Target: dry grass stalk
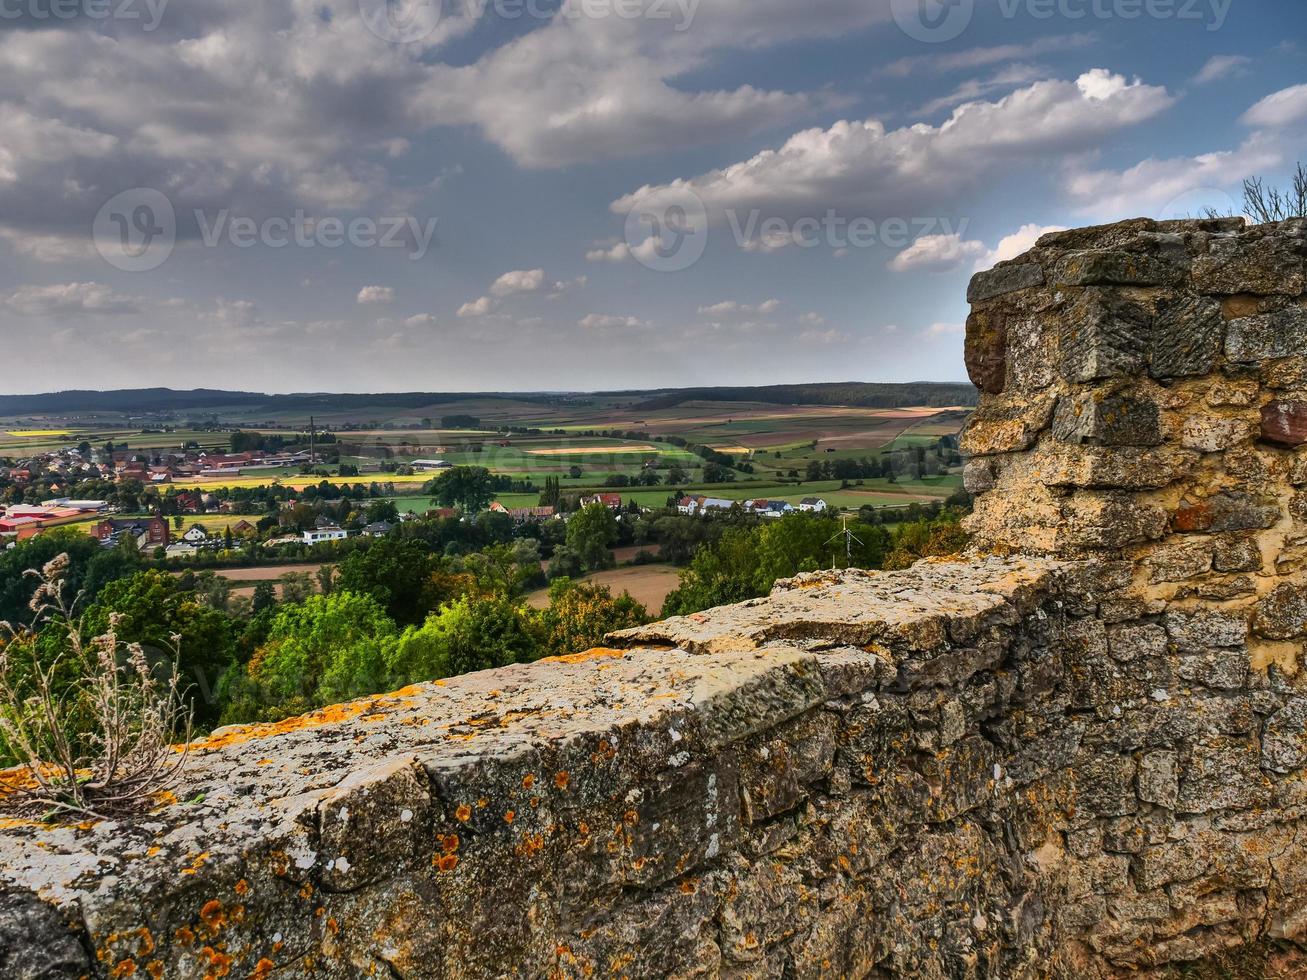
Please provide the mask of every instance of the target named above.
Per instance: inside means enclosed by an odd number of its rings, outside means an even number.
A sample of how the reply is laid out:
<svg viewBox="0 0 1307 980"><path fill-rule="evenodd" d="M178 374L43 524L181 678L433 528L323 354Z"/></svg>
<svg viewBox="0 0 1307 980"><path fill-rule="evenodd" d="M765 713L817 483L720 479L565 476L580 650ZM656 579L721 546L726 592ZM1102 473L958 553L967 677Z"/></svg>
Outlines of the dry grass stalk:
<svg viewBox="0 0 1307 980"><path fill-rule="evenodd" d="M34 619L24 632L0 622L10 641L0 651L0 732L22 768L0 777L0 808L28 813L40 810L110 818L149 808L155 796L177 782L187 761L194 713L187 706L176 665L179 637L174 636L173 662L167 675L160 679L150 665L140 644L121 644L116 634L117 617L111 619L110 632L87 640L74 619L78 601L66 598L68 556L60 555L32 575L39 583L30 604ZM41 626L54 622L67 631L67 651L45 666L32 639ZM71 658L74 680L61 684L56 676ZM74 735L79 717L89 719L89 731L81 738Z"/></svg>

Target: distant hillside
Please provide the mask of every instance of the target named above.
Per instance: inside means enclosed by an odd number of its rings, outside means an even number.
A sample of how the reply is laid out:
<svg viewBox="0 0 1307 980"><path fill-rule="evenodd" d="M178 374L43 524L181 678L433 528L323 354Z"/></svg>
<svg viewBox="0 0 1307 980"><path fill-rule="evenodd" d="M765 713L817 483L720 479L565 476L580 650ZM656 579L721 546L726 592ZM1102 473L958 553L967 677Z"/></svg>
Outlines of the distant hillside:
<svg viewBox="0 0 1307 980"><path fill-rule="evenodd" d="M757 402L791 405L842 405L877 408L975 406L978 392L971 384L918 382L902 384L846 383L684 389L657 393L637 407L644 409L669 409L690 401Z"/></svg>
<svg viewBox="0 0 1307 980"><path fill-rule="evenodd" d="M201 389L182 391L161 388L108 391L68 391L34 395L0 395L0 416L53 415L99 412L138 414L224 409L312 412L344 411L369 408L414 409L472 399L499 399L553 404L567 397L562 393L426 393L420 392L369 394L308 393L280 395ZM929 406L975 405L977 391L969 384L912 383L908 384L839 383L741 388L727 387L601 393L635 399L641 408L657 409L674 407L689 401L760 402L788 405L844 405L881 408Z"/></svg>

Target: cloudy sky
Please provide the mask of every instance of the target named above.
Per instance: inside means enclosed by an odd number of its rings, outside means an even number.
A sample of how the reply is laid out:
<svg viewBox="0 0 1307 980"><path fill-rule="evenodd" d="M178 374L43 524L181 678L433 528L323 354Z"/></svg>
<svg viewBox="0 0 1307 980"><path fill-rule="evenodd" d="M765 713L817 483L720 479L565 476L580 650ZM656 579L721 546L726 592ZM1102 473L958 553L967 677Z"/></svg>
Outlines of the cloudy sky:
<svg viewBox="0 0 1307 980"><path fill-rule="evenodd" d="M1167 218L1232 206L1245 175L1283 181L1295 160L1307 157L1307 5L1276 0L813 0L346 0L2 0L0 21L0 392L151 386L268 390L548 390L845 380L960 380L965 283L973 271L1026 249L1043 229L1147 215Z"/></svg>

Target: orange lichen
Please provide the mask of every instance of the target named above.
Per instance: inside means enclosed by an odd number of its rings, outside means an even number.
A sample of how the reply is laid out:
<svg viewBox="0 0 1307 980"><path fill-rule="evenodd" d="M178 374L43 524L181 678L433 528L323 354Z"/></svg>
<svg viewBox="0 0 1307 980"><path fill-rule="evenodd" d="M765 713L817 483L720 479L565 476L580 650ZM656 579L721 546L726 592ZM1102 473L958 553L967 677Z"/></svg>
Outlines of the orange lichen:
<svg viewBox="0 0 1307 980"><path fill-rule="evenodd" d="M183 925L175 931L174 935L181 944L188 946L193 945L196 939L194 932L189 926Z"/></svg>
<svg viewBox="0 0 1307 980"><path fill-rule="evenodd" d="M679 887L682 894L689 895L694 895L697 891L697 882L693 879L687 879L682 881Z"/></svg>
<svg viewBox="0 0 1307 980"><path fill-rule="evenodd" d="M275 968L275 963L266 957L260 959L257 963L251 975L251 980L266 980L272 973Z"/></svg>
<svg viewBox="0 0 1307 980"><path fill-rule="evenodd" d="M326 924L328 930L333 936L339 934L340 928L338 921L333 917L328 917Z"/></svg>
<svg viewBox="0 0 1307 980"><path fill-rule="evenodd" d="M231 956L210 946L204 946L202 952L208 961L211 972L206 975L206 980L210 977L219 978L229 975L232 962Z"/></svg>
<svg viewBox="0 0 1307 980"><path fill-rule="evenodd" d="M522 784L523 789L530 791L532 789L536 781L536 777L534 773L528 773L523 777Z"/></svg>
<svg viewBox="0 0 1307 980"><path fill-rule="evenodd" d="M555 774L554 780L555 786L560 790L566 790L570 782L570 774L566 771L561 771Z"/></svg>
<svg viewBox="0 0 1307 980"><path fill-rule="evenodd" d="M463 823L467 822L471 819L472 813L471 807L466 804L460 804L455 811L455 815L456 819Z"/></svg>
<svg viewBox="0 0 1307 980"><path fill-rule="evenodd" d="M506 823L511 825L514 821L515 817L515 811L511 810L506 811L503 818Z"/></svg>
<svg viewBox="0 0 1307 980"><path fill-rule="evenodd" d="M311 898L314 893L314 889L311 883L306 882L298 892L298 896L302 899L307 900Z"/></svg>
<svg viewBox="0 0 1307 980"><path fill-rule="evenodd" d="M162 980L164 973L164 965L162 961L155 959L146 964L145 970L153 980Z"/></svg>
<svg viewBox="0 0 1307 980"><path fill-rule="evenodd" d="M191 751L203 753L212 752L231 746L305 730L352 721L366 715L373 718L405 706L424 691L423 685L413 685L387 695L324 708L301 716L274 723L265 723L236 727L220 735L191 743Z"/></svg>
<svg viewBox="0 0 1307 980"><path fill-rule="evenodd" d="M604 648L595 648L584 652L551 658L540 661L542 663L571 664L582 664L604 659L620 659L626 656L627 651Z"/></svg>
<svg viewBox="0 0 1307 980"><path fill-rule="evenodd" d="M138 941L138 955L142 957L148 956L155 950L155 942L149 929L143 927L137 931Z"/></svg>
<svg viewBox="0 0 1307 980"><path fill-rule="evenodd" d="M134 975L137 970L137 965L133 959L124 959L115 966L112 972L112 976L116 978L126 977Z"/></svg>
<svg viewBox="0 0 1307 980"><path fill-rule="evenodd" d="M448 854L455 853L459 850L460 844L460 839L458 835L453 834L447 835L438 835L437 839L441 847L442 853Z"/></svg>
<svg viewBox="0 0 1307 980"><path fill-rule="evenodd" d="M457 867L459 860L458 856L454 854L448 854L439 857L435 863L438 868L441 872L451 872Z"/></svg>
<svg viewBox="0 0 1307 980"><path fill-rule="evenodd" d="M227 925L227 917L222 905L218 900L212 900L201 906L200 917L210 932L215 935Z"/></svg>
<svg viewBox="0 0 1307 980"><path fill-rule="evenodd" d="M243 897L250 892L250 887L247 881L243 877L235 884L234 889L236 894Z"/></svg>

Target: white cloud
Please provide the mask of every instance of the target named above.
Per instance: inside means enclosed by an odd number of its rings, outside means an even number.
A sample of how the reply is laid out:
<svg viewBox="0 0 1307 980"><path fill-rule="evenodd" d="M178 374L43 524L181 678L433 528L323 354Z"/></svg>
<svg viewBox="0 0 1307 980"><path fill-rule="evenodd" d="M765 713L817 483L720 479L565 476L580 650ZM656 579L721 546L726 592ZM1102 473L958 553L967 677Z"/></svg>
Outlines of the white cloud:
<svg viewBox="0 0 1307 980"><path fill-rule="evenodd" d="M830 345L848 342L851 338L849 334L835 329L820 330L816 329L809 329L800 334L798 338L800 342L808 344Z"/></svg>
<svg viewBox="0 0 1307 980"><path fill-rule="evenodd" d="M357 297L357 304L362 305L387 305L393 302L395 298L395 290L391 287L371 285L361 289Z"/></svg>
<svg viewBox="0 0 1307 980"><path fill-rule="evenodd" d="M1096 39L1090 32L1041 38L1026 44L1012 44L968 49L941 54L921 55L899 59L885 68L882 73L896 78L918 73L942 73L979 68L1000 63L1033 58L1056 52L1081 48L1091 45Z"/></svg>
<svg viewBox="0 0 1307 980"><path fill-rule="evenodd" d="M698 308L699 314L718 318L736 316L772 315L779 310L781 303L778 299L769 299L755 306L732 301L726 301Z"/></svg>
<svg viewBox="0 0 1307 980"><path fill-rule="evenodd" d="M437 318L431 314L419 314L409 317L402 322L404 326L411 329L427 329L437 326L438 322Z"/></svg>
<svg viewBox="0 0 1307 980"><path fill-rule="evenodd" d="M798 319L799 324L806 327L815 328L823 326L826 322L825 318L821 315L815 312L808 312L801 315Z"/></svg>
<svg viewBox="0 0 1307 980"><path fill-rule="evenodd" d="M1176 216L1174 203L1186 199L1196 191L1207 189L1217 192L1280 162L1282 155L1280 149L1255 135L1236 150L1165 159L1147 159L1123 171L1074 169L1068 171L1066 190L1081 213L1103 220L1148 215L1170 218Z"/></svg>
<svg viewBox="0 0 1307 980"><path fill-rule="evenodd" d="M925 337L933 339L952 337L961 335L965 332L965 328L963 324L944 322L935 322L921 332Z"/></svg>
<svg viewBox="0 0 1307 980"><path fill-rule="evenodd" d="M1244 114L1241 121L1250 126L1271 129L1287 127L1307 122L1307 84L1302 84L1275 92L1259 101Z"/></svg>
<svg viewBox="0 0 1307 980"><path fill-rule="evenodd" d="M94 282L78 282L43 286L31 285L22 286L1 300L4 308L18 315L42 317L64 315L123 315L140 313L142 308L141 300L117 293L106 285Z"/></svg>
<svg viewBox="0 0 1307 980"><path fill-rule="evenodd" d="M890 269L901 272L919 269L940 272L952 270L974 260L987 250L981 241L964 240L959 233L946 234L924 235L915 240L912 244L895 255L889 264Z"/></svg>
<svg viewBox="0 0 1307 980"><path fill-rule="evenodd" d="M590 314L578 321L579 326L587 329L596 330L626 328L640 328L650 326L650 323L633 316L625 316Z"/></svg>
<svg viewBox="0 0 1307 980"><path fill-rule="evenodd" d="M1018 257L1033 248L1040 237L1046 234L1066 230L1064 226L1052 225L1026 224L1015 232L1002 238L993 250L988 250L976 263L976 271L987 271L999 262Z"/></svg>
<svg viewBox="0 0 1307 980"><path fill-rule="evenodd" d="M632 250L626 242L618 242L611 245L606 245L587 251L586 260L593 262L620 263L632 258Z"/></svg>
<svg viewBox="0 0 1307 980"><path fill-rule="evenodd" d="M1247 74L1247 67L1253 59L1239 55L1218 55L1210 58L1194 78L1195 84L1207 84L1227 78Z"/></svg>
<svg viewBox="0 0 1307 980"><path fill-rule="evenodd" d="M1073 81L1040 81L994 102L975 102L959 107L941 126L917 125L889 131L877 120L839 122L827 129L810 129L792 136L780 149L763 151L751 159L689 179L640 189L613 202L612 211L622 215L637 207L655 211L682 202L688 190L703 199L711 217L721 221L729 210L742 221L753 210L781 218L824 215L831 207L846 215L909 216L930 207L937 214L969 189L999 171L1096 147L1115 131L1153 118L1174 103L1167 90L1096 68Z"/></svg>
<svg viewBox="0 0 1307 980"><path fill-rule="evenodd" d="M456 313L459 318L470 318L487 316L495 312L499 305L498 301L488 296L483 296L474 301L463 304Z"/></svg>
<svg viewBox="0 0 1307 980"><path fill-rule="evenodd" d="M1047 74L1045 70L1033 65L1021 64L1013 64L985 79L970 79L960 84L954 91L930 101L917 110L917 114L924 116L932 115L942 109L978 99L993 93L1035 81Z"/></svg>
<svg viewBox="0 0 1307 980"><path fill-rule="evenodd" d="M531 270L511 271L503 274L492 284L489 291L491 296L502 298L517 294L534 292L539 290L543 287L545 280L545 271L541 268Z"/></svg>

